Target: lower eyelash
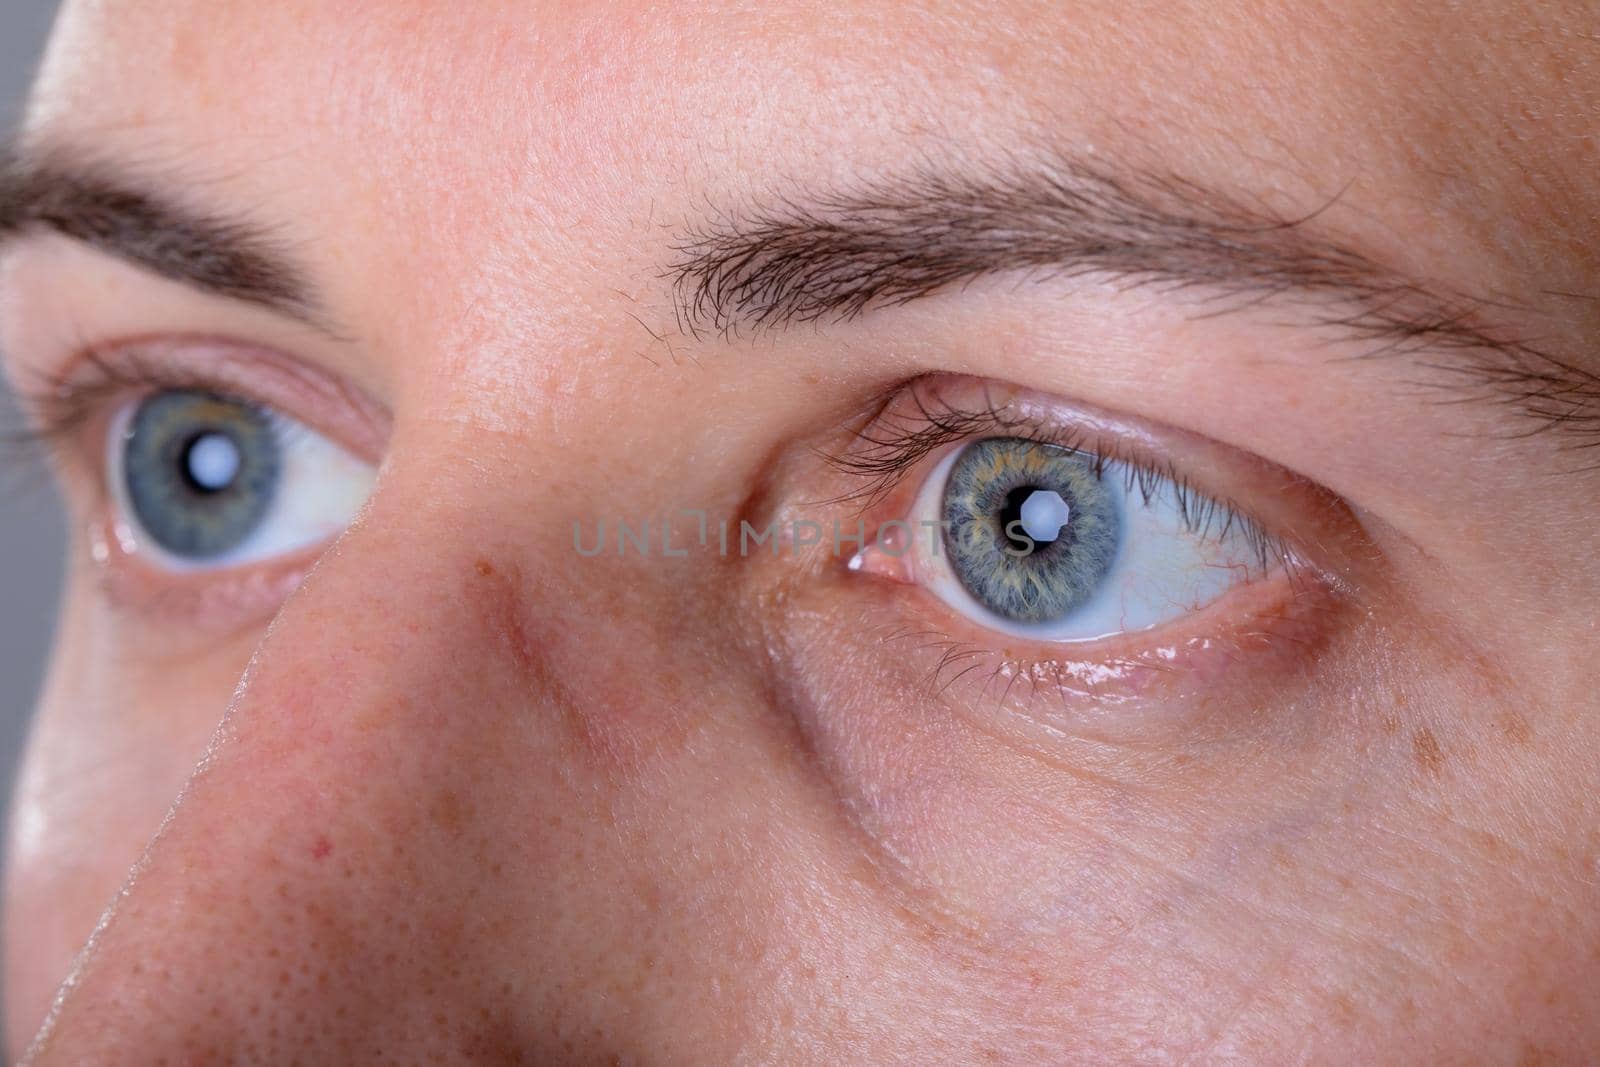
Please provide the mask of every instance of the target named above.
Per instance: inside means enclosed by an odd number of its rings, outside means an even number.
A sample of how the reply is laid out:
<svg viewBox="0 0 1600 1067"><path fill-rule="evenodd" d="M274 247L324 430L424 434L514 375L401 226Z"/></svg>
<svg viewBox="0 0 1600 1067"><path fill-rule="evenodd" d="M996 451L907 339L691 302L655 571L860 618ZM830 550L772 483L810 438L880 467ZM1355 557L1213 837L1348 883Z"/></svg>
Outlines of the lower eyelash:
<svg viewBox="0 0 1600 1067"><path fill-rule="evenodd" d="M1029 714L1058 706L1063 713L1074 714L1073 703L1087 700L1097 707L1141 699L1142 691L1159 678L1169 685L1182 683L1189 656L1225 660L1236 654L1277 651L1303 653L1312 643L1306 605L1283 608L1278 621L1223 638L1205 636L1192 646L1174 646L1150 655L1114 655L1075 660L1069 655L1031 657L961 639L937 628L906 626L890 629L877 639L882 645L896 647L909 659L925 655L931 661L916 682L929 699L943 698L958 684L967 692L962 702Z"/></svg>
<svg viewBox="0 0 1600 1067"><path fill-rule="evenodd" d="M1071 673L1063 663L1049 660L1023 660L975 643L960 641L938 630L907 629L886 634L881 640L885 646L899 645L912 654L938 654L937 660L919 678L919 687L931 698L939 697L966 678L976 689L976 699L1003 707L1013 698L1021 699L1025 690L1027 703L1022 709L1029 712L1042 694L1052 693L1064 703L1074 695L1104 700L1107 694L1094 692L1093 685L1067 676ZM1140 669L1169 672L1175 668L1157 663L1139 663L1127 659L1100 661L1098 668L1109 674Z"/></svg>

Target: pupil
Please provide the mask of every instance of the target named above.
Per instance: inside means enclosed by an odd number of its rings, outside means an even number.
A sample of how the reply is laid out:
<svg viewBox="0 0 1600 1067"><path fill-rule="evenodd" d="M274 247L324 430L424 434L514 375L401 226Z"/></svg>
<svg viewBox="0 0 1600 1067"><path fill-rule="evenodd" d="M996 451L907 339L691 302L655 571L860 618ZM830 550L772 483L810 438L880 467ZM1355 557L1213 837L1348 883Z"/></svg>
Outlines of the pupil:
<svg viewBox="0 0 1600 1067"><path fill-rule="evenodd" d="M1030 548L1027 541L1013 535L1013 531L1023 534L1037 545L1055 542L1070 518L1070 509L1058 492L1024 485L1010 492L1001 511L1001 528L1009 545L1020 551Z"/></svg>
<svg viewBox="0 0 1600 1067"><path fill-rule="evenodd" d="M227 489L238 475L242 462L238 446L226 435L212 432L199 435L189 444L184 456L184 477L191 488L203 493L215 493Z"/></svg>

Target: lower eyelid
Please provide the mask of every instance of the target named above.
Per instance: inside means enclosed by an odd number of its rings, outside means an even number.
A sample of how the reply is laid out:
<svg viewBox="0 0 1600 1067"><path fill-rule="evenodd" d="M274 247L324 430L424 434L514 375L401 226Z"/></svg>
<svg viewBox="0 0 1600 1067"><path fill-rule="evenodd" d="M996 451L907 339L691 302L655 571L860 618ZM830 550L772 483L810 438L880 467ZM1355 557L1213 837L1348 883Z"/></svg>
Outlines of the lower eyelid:
<svg viewBox="0 0 1600 1067"><path fill-rule="evenodd" d="M1343 623L1345 605L1328 585L1281 577L1249 586L1163 630L1070 645L1010 640L952 616L922 591L901 585L869 608L860 639L896 678L895 687L911 686L926 701L982 717L1018 717L1030 729L1123 741L1138 738L1154 740L1164 728L1191 732L1220 695L1238 696L1245 687L1268 685L1279 691L1305 674L1305 667Z"/></svg>
<svg viewBox="0 0 1600 1067"><path fill-rule="evenodd" d="M136 639L155 642L174 655L213 645L231 633L251 631L265 625L308 574L322 552L319 546L276 559L265 565L220 575L201 572L186 574L156 569L135 553L129 552L114 515L104 512L87 526L89 576L100 590L101 600L115 612L154 624L129 629Z"/></svg>

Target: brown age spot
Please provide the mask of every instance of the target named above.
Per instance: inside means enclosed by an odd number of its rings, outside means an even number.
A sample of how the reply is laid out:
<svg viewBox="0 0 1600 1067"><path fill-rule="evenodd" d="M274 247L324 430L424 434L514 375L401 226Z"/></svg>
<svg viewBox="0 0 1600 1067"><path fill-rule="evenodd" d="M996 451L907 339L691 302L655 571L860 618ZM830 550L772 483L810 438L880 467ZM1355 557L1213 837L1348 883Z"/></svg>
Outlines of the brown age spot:
<svg viewBox="0 0 1600 1067"><path fill-rule="evenodd" d="M491 577L496 573L494 568L490 562L481 559L475 562L475 569L478 574L483 577Z"/></svg>
<svg viewBox="0 0 1600 1067"><path fill-rule="evenodd" d="M1562 1062L1554 1053L1529 1041L1525 1041L1518 1061L1518 1067L1535 1067Z"/></svg>
<svg viewBox="0 0 1600 1067"><path fill-rule="evenodd" d="M1533 729L1527 718L1513 710L1500 725L1502 731L1507 739L1517 744L1527 744L1531 742L1533 735Z"/></svg>
<svg viewBox="0 0 1600 1067"><path fill-rule="evenodd" d="M453 836L459 833L463 820L463 805L456 793L450 790L443 790L434 797L429 805L428 814L433 823L448 834Z"/></svg>
<svg viewBox="0 0 1600 1067"><path fill-rule="evenodd" d="M1419 767L1426 772L1436 776L1440 774L1446 757L1435 735L1426 727L1413 734L1414 756Z"/></svg>
<svg viewBox="0 0 1600 1067"><path fill-rule="evenodd" d="M1380 727L1385 735L1392 736L1399 731L1400 721L1398 717L1393 715L1385 715L1380 723Z"/></svg>

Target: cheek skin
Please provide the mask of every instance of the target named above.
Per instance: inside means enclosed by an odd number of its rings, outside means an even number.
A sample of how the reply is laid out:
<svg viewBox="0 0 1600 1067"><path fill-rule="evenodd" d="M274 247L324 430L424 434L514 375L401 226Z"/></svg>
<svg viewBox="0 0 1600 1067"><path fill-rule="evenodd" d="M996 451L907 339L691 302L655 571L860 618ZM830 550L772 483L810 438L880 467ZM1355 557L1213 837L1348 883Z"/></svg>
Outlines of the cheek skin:
<svg viewBox="0 0 1600 1067"><path fill-rule="evenodd" d="M372 517L330 552L276 620L202 765L101 936L45 1047L63 1059L96 1060L127 1046L203 1050L306 1042L307 1051L358 1048L375 1034L415 1049L493 1056L531 1050L548 1063L600 1042L642 1059L730 1061L743 1051L813 1045L825 1061L908 1034L897 1013L924 994L932 975L946 994L957 988L933 930L896 914L880 896L816 784L793 759L792 738L766 700L766 676L727 613L614 565L577 573L565 556L495 539L511 523L482 502L453 501L440 516L427 478L409 495L397 475ZM117 884L28 863L41 882L12 915L35 915L62 899L62 879L100 906ZM99 797L94 810L129 810L131 819L111 835L136 851L163 814ZM165 706L171 675L106 674L106 685L139 690L139 706ZM18 1017L37 1014L66 961L52 960L28 977ZM66 842L96 830L53 789L46 793ZM84 632L72 643L105 664L103 639ZM150 773L153 764L128 751L127 775ZM969 991L947 1003L984 1006L988 995ZM301 1016L334 1021L314 1033L294 1023ZM666 616L684 624L681 642L656 622ZM83 705L56 701L49 713L66 717ZM206 742L208 723L174 749ZM462 526L476 505L487 512L481 525ZM702 606L674 614L681 596Z"/></svg>
<svg viewBox="0 0 1600 1067"><path fill-rule="evenodd" d="M148 649L137 627L129 628L99 599L99 578L82 551L73 551L55 657L38 707L28 752L20 770L12 818L7 869L6 994L10 1032L23 1039L42 1018L55 989L194 768L253 650L255 634L205 644L203 654L186 653L149 668L138 667Z"/></svg>
<svg viewBox="0 0 1600 1067"><path fill-rule="evenodd" d="M1121 700L1107 711L1117 724L1055 716L1047 730L1030 714L928 687L876 654L870 617L835 587L795 604L783 657L782 705L798 724L889 886L929 922L1001 971L1028 958L1041 973L1075 977L1056 991L1076 1010L1125 1020L1127 1041L1151 1024L1150 1000L1164 1005L1166 1038L1206 1043L1226 1018L1242 1048L1281 1052L1284 1025L1314 1033L1313 1045L1381 1057L1393 1032L1426 1033L1449 1046L1455 1027L1500 1014L1507 967L1552 1000L1539 1011L1541 1021L1570 1026L1574 1000L1557 947L1565 931L1596 927L1575 906L1586 895L1583 859L1565 859L1559 884L1536 903L1523 894L1520 869L1492 861L1518 835L1503 792L1539 774L1536 763L1498 753L1504 702L1463 660L1457 640L1413 619L1395 635L1354 615L1339 618L1297 670L1262 670L1247 651L1218 668L1216 684L1179 714L1163 698ZM1559 826L1519 838L1546 871L1565 847ZM1469 871L1473 892L1433 898L1437 886L1454 884ZM1463 721L1459 708L1485 708L1479 721Z"/></svg>

